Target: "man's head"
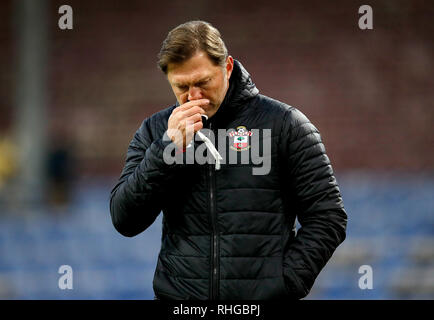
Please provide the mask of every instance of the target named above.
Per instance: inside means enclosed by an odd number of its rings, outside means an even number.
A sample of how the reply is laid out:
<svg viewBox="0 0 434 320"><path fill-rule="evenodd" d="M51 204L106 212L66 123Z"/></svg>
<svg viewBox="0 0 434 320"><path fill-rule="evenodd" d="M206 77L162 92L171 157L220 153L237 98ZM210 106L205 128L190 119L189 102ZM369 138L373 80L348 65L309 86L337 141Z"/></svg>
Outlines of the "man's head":
<svg viewBox="0 0 434 320"><path fill-rule="evenodd" d="M208 23L203 21L191 21L178 26L170 31L164 42L159 54L159 67L166 75L174 93L179 103L183 104L188 101L202 99L206 99L210 100L210 105L203 107L208 117L212 117L221 105L229 87L229 81L233 68L233 58L227 54L227 50L218 30Z"/></svg>

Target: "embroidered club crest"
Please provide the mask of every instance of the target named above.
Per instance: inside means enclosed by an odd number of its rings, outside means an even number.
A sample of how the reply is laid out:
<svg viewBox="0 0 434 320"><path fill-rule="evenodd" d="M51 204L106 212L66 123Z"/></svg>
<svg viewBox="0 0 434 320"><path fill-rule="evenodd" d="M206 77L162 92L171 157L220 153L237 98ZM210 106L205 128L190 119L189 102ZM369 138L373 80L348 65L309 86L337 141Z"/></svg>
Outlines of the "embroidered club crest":
<svg viewBox="0 0 434 320"><path fill-rule="evenodd" d="M231 147L231 149L238 151L248 150L246 149L250 148L249 143L249 138L252 134L252 132L248 130L245 126L239 126L235 129L238 131L233 131L229 133L229 136L234 138L233 143Z"/></svg>

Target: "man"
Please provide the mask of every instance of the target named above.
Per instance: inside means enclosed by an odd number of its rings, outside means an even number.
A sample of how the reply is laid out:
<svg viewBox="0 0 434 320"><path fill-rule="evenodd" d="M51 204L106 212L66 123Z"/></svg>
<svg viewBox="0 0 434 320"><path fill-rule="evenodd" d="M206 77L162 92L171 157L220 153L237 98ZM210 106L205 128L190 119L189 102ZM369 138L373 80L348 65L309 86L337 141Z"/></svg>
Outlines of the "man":
<svg viewBox="0 0 434 320"><path fill-rule="evenodd" d="M152 224L162 210L163 226L161 247L153 283L156 299L270 299L303 298L308 294L317 276L345 237L347 218L337 183L318 131L300 111L283 103L261 95L243 66L229 55L217 29L204 21L191 21L177 27L170 32L163 43L159 56L159 66L165 74L177 99L176 104L145 119L129 146L125 165L118 183L112 190L110 206L112 222L119 233L130 237L139 234ZM252 174L256 166L249 157L255 146L250 146L255 128L263 138L261 150L265 152L267 143L271 151L264 155L270 162L270 168L263 174ZM187 163L187 152L201 145L211 160L206 163ZM248 162L229 163L222 156L225 152L237 159L247 156ZM184 161L167 161L167 151L173 149ZM226 136L217 135L213 144L210 139L218 129L225 129ZM217 142L230 142L216 151ZM297 216L301 227L296 233L295 222ZM271 133L266 140L266 133L267 129ZM240 138L241 144L233 140Z"/></svg>

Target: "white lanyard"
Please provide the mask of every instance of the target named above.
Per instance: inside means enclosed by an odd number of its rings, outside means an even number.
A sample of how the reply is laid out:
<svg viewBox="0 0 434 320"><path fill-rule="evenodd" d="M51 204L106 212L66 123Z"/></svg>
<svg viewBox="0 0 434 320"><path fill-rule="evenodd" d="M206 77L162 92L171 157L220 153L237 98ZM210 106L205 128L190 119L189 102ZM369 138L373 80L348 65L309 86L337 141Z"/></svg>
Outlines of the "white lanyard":
<svg viewBox="0 0 434 320"><path fill-rule="evenodd" d="M223 159L209 138L207 138L204 134L199 131L197 133L198 135L205 144L208 149L214 158L215 160L215 170L220 170L220 161L223 160Z"/></svg>

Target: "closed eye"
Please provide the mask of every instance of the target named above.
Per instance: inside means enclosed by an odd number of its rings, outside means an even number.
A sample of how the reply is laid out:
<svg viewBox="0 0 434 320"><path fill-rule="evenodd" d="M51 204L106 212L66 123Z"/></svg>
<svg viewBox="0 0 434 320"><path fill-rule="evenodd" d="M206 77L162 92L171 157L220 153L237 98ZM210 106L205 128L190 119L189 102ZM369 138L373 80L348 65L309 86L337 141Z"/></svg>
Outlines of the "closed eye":
<svg viewBox="0 0 434 320"><path fill-rule="evenodd" d="M188 89L188 86L184 85L176 85L176 86L179 90L184 91Z"/></svg>
<svg viewBox="0 0 434 320"><path fill-rule="evenodd" d="M210 81L212 79L208 78L207 79L200 81L194 84L195 87L203 87L207 85ZM190 88L189 87L188 85L181 84L175 83L177 84L174 84L177 89L181 91L186 91Z"/></svg>
<svg viewBox="0 0 434 320"><path fill-rule="evenodd" d="M198 82L196 85L196 86L201 87L207 85L210 80L211 79L206 79L206 80Z"/></svg>

